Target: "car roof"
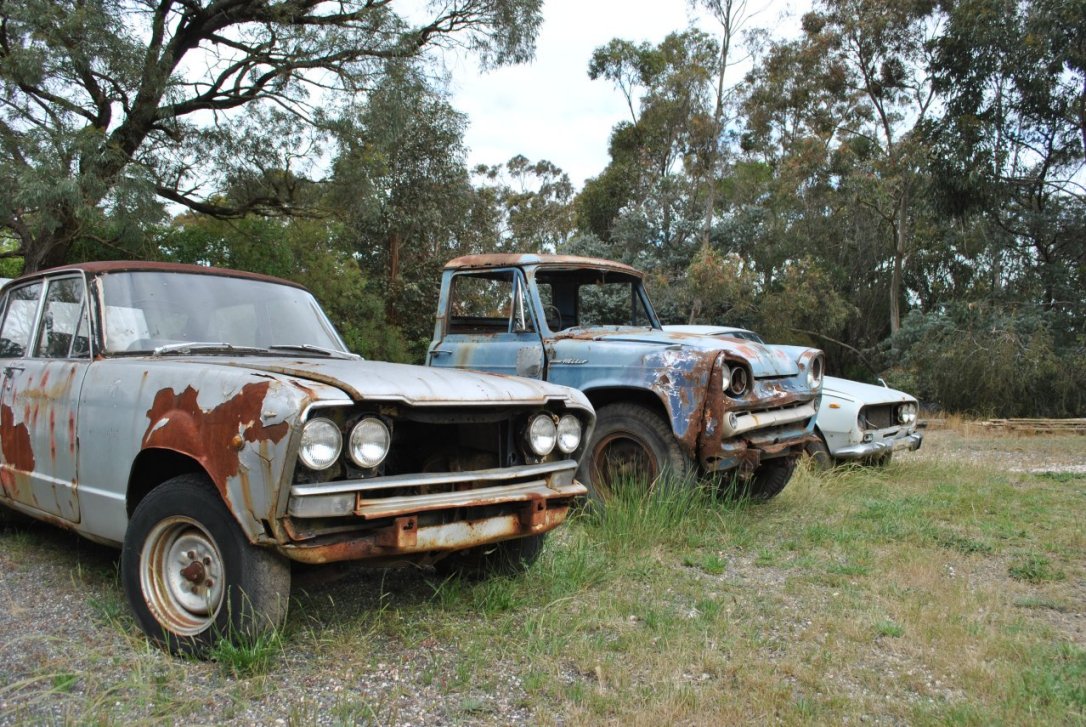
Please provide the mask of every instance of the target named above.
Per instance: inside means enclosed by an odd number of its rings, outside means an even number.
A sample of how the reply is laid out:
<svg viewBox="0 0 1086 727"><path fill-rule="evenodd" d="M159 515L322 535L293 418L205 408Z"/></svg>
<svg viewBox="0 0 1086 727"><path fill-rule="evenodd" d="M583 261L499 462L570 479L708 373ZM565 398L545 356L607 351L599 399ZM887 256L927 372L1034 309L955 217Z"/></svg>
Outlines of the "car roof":
<svg viewBox="0 0 1086 727"><path fill-rule="evenodd" d="M449 261L445 266L445 270L456 269L481 269L532 265L540 267L605 269L641 277L644 273L631 266L615 261L599 258L584 257L567 255L543 254L492 253L462 256Z"/></svg>
<svg viewBox="0 0 1086 727"><path fill-rule="evenodd" d="M176 263L122 260L123 261L102 261L75 263L42 270L15 278L13 282L22 282L51 275L69 272L82 272L88 275L99 275L119 272L142 271L211 275L251 279L281 284L304 289L299 283L271 276L225 268Z"/></svg>

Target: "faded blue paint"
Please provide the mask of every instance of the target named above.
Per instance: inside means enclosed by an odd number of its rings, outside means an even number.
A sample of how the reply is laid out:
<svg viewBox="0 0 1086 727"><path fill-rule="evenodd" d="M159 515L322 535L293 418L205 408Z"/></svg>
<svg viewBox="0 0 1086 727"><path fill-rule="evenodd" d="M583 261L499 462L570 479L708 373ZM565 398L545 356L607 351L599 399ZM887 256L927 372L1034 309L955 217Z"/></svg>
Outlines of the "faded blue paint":
<svg viewBox="0 0 1086 727"><path fill-rule="evenodd" d="M773 427L770 433L751 431L733 441L719 437L722 418L729 412L776 410L818 401L821 392L806 385L807 365L821 353L814 349L778 346L663 330L636 271L617 270L607 261L573 260L569 258L527 255L523 256L494 256L495 264L470 258L449 262L443 274L436 325L427 361L430 366L499 371L537 377L592 393L617 389L651 393L660 403L681 446L707 470L729 469L738 465L750 448L776 453L802 445L813 430L814 419ZM636 298L643 303L652 325L578 327L552 331L536 279L543 270L552 284L568 274L571 287L576 276L597 271L633 284ZM450 333L448 322L454 278L459 275L481 275L510 270L520 272L527 283L533 331L519 333L513 342L507 333ZM724 366L745 366L753 377L749 393L737 399L712 390L711 383ZM516 362L541 352L544 362L539 371L528 372Z"/></svg>

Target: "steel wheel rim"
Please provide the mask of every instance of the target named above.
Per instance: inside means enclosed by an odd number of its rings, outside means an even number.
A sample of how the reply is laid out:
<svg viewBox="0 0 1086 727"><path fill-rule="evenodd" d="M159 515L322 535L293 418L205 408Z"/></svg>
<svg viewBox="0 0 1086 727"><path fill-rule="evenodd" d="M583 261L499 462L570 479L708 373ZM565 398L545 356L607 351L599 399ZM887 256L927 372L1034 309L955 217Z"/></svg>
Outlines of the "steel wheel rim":
<svg viewBox="0 0 1086 727"><path fill-rule="evenodd" d="M593 481L605 495L610 495L616 482L629 481L642 477L648 482L654 482L659 472L658 463L650 448L639 438L629 432L619 431L603 436L593 449Z"/></svg>
<svg viewBox="0 0 1086 727"><path fill-rule="evenodd" d="M199 522L185 516L172 516L157 523L144 542L140 559L140 580L145 602L157 621L170 632L183 636L193 636L205 631L215 619L222 605L224 590L224 562L214 538Z"/></svg>

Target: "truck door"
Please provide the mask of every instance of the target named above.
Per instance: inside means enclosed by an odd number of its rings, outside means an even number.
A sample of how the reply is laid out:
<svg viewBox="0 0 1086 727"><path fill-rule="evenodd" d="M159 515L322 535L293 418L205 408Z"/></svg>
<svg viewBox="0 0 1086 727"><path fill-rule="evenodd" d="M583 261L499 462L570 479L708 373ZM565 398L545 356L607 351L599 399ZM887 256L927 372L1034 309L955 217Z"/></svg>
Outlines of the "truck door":
<svg viewBox="0 0 1086 727"><path fill-rule="evenodd" d="M523 273L515 268L474 271L452 272L443 289L443 299L439 304L439 317L435 339L428 353L427 363L432 366L462 368L541 379L544 369L543 349L539 323L529 302Z"/></svg>

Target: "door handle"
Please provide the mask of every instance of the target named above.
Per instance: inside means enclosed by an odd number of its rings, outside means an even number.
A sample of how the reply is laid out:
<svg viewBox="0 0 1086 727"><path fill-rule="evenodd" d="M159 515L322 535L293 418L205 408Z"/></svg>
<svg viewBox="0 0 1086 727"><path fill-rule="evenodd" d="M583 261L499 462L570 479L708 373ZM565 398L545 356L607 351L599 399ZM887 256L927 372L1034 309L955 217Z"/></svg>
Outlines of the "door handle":
<svg viewBox="0 0 1086 727"><path fill-rule="evenodd" d="M17 371L21 371L25 370L24 367L18 366L5 366L3 370L5 377L11 377Z"/></svg>
<svg viewBox="0 0 1086 727"><path fill-rule="evenodd" d="M431 356L446 355L450 355L453 351L441 349L435 349L430 352Z"/></svg>

